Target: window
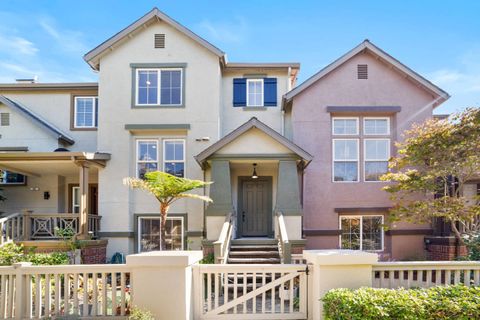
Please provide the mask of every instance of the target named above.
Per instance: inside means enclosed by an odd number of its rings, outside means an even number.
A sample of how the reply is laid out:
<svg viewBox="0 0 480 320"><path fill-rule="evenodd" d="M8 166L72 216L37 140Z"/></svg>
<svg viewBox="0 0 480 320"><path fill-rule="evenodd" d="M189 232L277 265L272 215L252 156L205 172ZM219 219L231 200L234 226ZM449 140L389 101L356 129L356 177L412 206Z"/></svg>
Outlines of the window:
<svg viewBox="0 0 480 320"><path fill-rule="evenodd" d="M136 104L146 106L152 105L169 106L180 106L182 103L182 69L171 69L137 69L136 72Z"/></svg>
<svg viewBox="0 0 480 320"><path fill-rule="evenodd" d="M334 181L350 182L354 182L358 181L358 170L359 154L358 139L333 139L333 161L334 159L333 171Z"/></svg>
<svg viewBox="0 0 480 320"><path fill-rule="evenodd" d="M72 213L80 213L80 187L76 186L74 187L72 187Z"/></svg>
<svg viewBox="0 0 480 320"><path fill-rule="evenodd" d="M145 174L145 173L158 170L158 140L137 140L137 177L143 179Z"/></svg>
<svg viewBox="0 0 480 320"><path fill-rule="evenodd" d="M332 124L333 132L331 132L335 135L358 135L358 118L339 118L337 117L332 119Z"/></svg>
<svg viewBox="0 0 480 320"><path fill-rule="evenodd" d="M388 171L388 161L390 157L390 139L364 139L364 171L365 181L379 181L380 176L384 174Z"/></svg>
<svg viewBox="0 0 480 320"><path fill-rule="evenodd" d="M174 175L178 177L185 177L185 141L183 140L176 139L174 140L164 140L163 160L164 172Z"/></svg>
<svg viewBox="0 0 480 320"><path fill-rule="evenodd" d="M10 114L8 113L0 113L0 126L9 126L10 124Z"/></svg>
<svg viewBox="0 0 480 320"><path fill-rule="evenodd" d="M264 104L263 83L263 79L248 79L247 82L247 106L255 107L256 106L263 106Z"/></svg>
<svg viewBox="0 0 480 320"><path fill-rule="evenodd" d="M98 101L98 97L75 97L74 101L74 128L95 128L97 125L97 117Z"/></svg>
<svg viewBox="0 0 480 320"><path fill-rule="evenodd" d="M340 227L341 231L340 240L340 245L341 249L361 250L370 251L379 251L383 250L383 240L384 236L383 229L383 216L340 216Z"/></svg>
<svg viewBox="0 0 480 320"><path fill-rule="evenodd" d="M160 250L161 246L160 225L161 217L139 217L138 222L138 251L140 252ZM184 217L174 217L167 217L166 226L166 244L167 250L183 250L184 246Z"/></svg>
<svg viewBox="0 0 480 320"><path fill-rule="evenodd" d="M18 173L2 170L0 170L0 185L25 185L26 183L26 177L23 175Z"/></svg>
<svg viewBox="0 0 480 320"><path fill-rule="evenodd" d="M388 118L364 118L364 126L363 130L365 135L389 135L390 133L390 119Z"/></svg>

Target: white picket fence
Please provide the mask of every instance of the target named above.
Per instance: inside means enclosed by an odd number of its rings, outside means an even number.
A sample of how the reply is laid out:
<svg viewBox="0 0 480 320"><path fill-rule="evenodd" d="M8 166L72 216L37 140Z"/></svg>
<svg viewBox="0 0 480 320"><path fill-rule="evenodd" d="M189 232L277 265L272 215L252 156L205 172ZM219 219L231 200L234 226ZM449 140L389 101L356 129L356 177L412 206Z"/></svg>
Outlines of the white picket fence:
<svg viewBox="0 0 480 320"><path fill-rule="evenodd" d="M130 307L130 271L125 265L78 265L56 266L31 266L27 262L10 267L0 267L0 319L45 319L58 316L100 317L111 316L125 316Z"/></svg>
<svg viewBox="0 0 480 320"><path fill-rule="evenodd" d="M196 313L199 319L306 319L306 303L307 299L306 276L306 265L224 265L197 265L194 269L194 282Z"/></svg>
<svg viewBox="0 0 480 320"><path fill-rule="evenodd" d="M423 288L446 285L463 284L467 286L480 286L480 263L467 261L452 261L448 262L442 261L423 261L421 262L384 262L373 265L373 281L372 286L378 288L412 288L416 287Z"/></svg>

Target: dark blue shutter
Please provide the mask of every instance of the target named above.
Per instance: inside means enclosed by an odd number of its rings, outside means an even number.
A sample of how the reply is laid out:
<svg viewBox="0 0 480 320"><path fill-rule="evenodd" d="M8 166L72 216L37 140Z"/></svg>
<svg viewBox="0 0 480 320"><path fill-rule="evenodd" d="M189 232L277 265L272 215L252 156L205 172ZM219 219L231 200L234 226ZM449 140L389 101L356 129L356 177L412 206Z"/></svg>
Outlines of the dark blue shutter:
<svg viewBox="0 0 480 320"><path fill-rule="evenodd" d="M234 79L233 80L233 106L236 107L246 106L246 79L244 78L236 78Z"/></svg>
<svg viewBox="0 0 480 320"><path fill-rule="evenodd" d="M264 78L264 106L277 106L277 78Z"/></svg>

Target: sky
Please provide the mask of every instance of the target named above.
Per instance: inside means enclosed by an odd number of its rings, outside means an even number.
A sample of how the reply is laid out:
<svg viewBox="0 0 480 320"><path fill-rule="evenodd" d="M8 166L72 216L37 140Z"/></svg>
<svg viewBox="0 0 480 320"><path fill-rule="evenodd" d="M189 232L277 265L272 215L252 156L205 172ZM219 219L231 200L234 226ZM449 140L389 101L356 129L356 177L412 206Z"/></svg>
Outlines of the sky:
<svg viewBox="0 0 480 320"><path fill-rule="evenodd" d="M224 1L202 0L190 1L174 0L170 1L84 0L0 0L0 83L10 83L19 78L31 78L37 75L40 82L70 82L97 81L97 76L83 60L83 55L152 9L156 7L227 53L230 62L301 62L299 78L300 83L366 39L372 42L449 93L452 97L435 111L435 113L451 113L480 104L480 1L455 0L349 1L302 1L260 0Z"/></svg>

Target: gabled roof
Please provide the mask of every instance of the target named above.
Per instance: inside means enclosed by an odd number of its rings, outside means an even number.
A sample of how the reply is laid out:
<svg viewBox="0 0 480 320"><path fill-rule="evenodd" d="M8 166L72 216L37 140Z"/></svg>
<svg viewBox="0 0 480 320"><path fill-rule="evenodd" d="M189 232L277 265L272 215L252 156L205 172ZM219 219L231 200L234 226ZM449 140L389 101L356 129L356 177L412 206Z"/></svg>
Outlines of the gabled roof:
<svg viewBox="0 0 480 320"><path fill-rule="evenodd" d="M313 159L313 156L279 133L270 127L259 120L255 117L252 117L251 119L236 129L231 132L227 135L207 148L196 156L195 157L196 160L200 165L216 152L228 144L233 141L252 128L256 128L266 134L291 151L296 154L308 163Z"/></svg>
<svg viewBox="0 0 480 320"><path fill-rule="evenodd" d="M284 95L284 100L287 102L291 101L295 96L299 94L319 80L347 61L356 55L366 50L377 56L378 58L391 65L396 69L408 77L422 86L426 90L438 97L438 105L447 100L450 96L449 94L431 82L403 64L375 45L367 39L360 44L318 72L298 86L293 89Z"/></svg>
<svg viewBox="0 0 480 320"><path fill-rule="evenodd" d="M99 58L104 53L126 37L130 37L136 30L147 24L152 20L156 21L160 20L166 23L212 52L224 61L225 59L225 53L213 45L190 30L159 10L155 6L152 10L113 36L102 43L101 44L84 55L84 59L94 70L99 70Z"/></svg>
<svg viewBox="0 0 480 320"><path fill-rule="evenodd" d="M0 95L0 102L13 109L18 111L25 116L31 120L50 133L55 135L57 139L72 146L75 142L73 138L63 132L55 126L39 116L30 110L25 106L2 95Z"/></svg>

